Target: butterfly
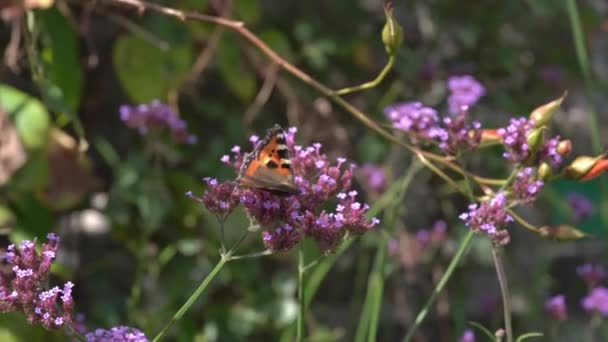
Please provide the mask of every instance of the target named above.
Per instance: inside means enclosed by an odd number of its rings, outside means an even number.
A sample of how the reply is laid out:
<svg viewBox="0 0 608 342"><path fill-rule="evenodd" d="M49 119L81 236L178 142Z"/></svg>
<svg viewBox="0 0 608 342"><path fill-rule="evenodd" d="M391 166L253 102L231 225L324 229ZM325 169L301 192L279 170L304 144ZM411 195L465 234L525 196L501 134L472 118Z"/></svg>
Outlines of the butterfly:
<svg viewBox="0 0 608 342"><path fill-rule="evenodd" d="M267 190L282 195L292 195L300 192L294 183L294 178L291 161L283 130L277 123L273 127L268 130L264 139L257 144L253 151L245 155L243 163L239 171L237 181L242 185Z"/></svg>

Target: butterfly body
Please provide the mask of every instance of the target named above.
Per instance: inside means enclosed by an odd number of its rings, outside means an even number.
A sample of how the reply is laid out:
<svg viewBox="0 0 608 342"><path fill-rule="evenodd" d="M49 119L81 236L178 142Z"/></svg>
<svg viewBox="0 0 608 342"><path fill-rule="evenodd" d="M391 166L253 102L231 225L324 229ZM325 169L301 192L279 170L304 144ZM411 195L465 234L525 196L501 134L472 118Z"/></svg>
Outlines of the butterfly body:
<svg viewBox="0 0 608 342"><path fill-rule="evenodd" d="M275 125L267 131L265 138L257 144L256 148L251 152L246 154L238 175L237 180L241 185L267 190L282 195L288 195L299 194L299 189L295 186L291 161L286 143L284 130L278 125Z"/></svg>

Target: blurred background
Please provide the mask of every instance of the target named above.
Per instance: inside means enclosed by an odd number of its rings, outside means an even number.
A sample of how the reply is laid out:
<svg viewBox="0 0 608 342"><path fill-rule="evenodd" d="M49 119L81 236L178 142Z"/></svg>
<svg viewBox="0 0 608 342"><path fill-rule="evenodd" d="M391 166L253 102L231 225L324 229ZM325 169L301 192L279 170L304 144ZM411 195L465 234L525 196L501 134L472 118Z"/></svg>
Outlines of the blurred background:
<svg viewBox="0 0 608 342"><path fill-rule="evenodd" d="M298 143L320 142L328 156L344 156L360 166L356 186L371 206L407 171L413 156L373 132L309 86L280 69L251 44L228 29L197 21L182 21L150 11L140 12L117 1L13 1L0 3L0 41L4 49L0 89L1 121L9 118L13 125L0 126L2 138L18 143L0 145L0 222L4 245L57 232L63 240L50 284L73 280L78 319L90 329L126 324L140 328L150 337L177 310L219 259L218 222L203 206L183 195L188 191L204 192L203 176L234 180L235 171L219 161L236 144L248 151L250 134L261 135L275 123L298 128ZM598 153L598 146L593 146L590 120L595 114L600 140L606 144L608 76L608 4L605 0L429 1L393 1L394 15L406 34L393 69L378 87L344 97L374 120L386 124L383 109L394 102L417 100L446 113L446 80L451 75L472 74L488 91L470 114L487 128L505 127L510 117L527 116L534 108L569 92L550 131L573 141L573 155ZM383 286L377 341L400 341L437 282L467 229L457 217L469 204L429 171L421 169L401 199L379 209L379 217L393 216L376 230L357 240L333 265L310 304L307 327L310 341L355 341L376 252L389 244L381 267ZM549 242L514 225L506 263L513 298L514 324L517 332L541 331L551 337L545 340L577 341L599 323L579 305L587 290L575 269L583 263L605 263L607 222L600 216L600 180L584 183L560 181L547 186L537 204L518 213L536 225L572 223L594 237L571 243ZM174 0L160 3L166 6L239 20L283 57L334 90L373 79L389 59L379 36L386 19L381 1ZM168 341L291 341L297 309L297 270L294 252L229 263L175 329ZM500 294L487 239L478 238L418 333L417 341L457 341L472 320L496 331L502 321ZM148 104L155 100L165 103L188 125L173 135L146 134L121 119L120 106ZM65 340L65 335L29 325L20 314L0 315L1 341ZM509 174L500 147L466 157L469 168L482 176L500 178ZM556 293L565 294L570 316L560 323L545 312L544 302ZM236 212L227 223L227 239L233 241L247 225L244 213ZM431 232L441 219L448 231L434 243L426 242L421 231ZM249 234L242 251L263 250L260 234ZM607 340L598 327L589 340ZM577 55L577 43L588 55ZM581 23L571 26L573 14Z"/></svg>

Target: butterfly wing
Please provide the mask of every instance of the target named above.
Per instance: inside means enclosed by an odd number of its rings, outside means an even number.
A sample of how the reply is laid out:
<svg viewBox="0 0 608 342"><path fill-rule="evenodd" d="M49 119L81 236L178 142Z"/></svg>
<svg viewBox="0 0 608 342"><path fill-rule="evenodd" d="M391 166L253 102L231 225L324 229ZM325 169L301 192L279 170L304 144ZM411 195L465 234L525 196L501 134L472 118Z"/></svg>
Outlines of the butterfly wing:
<svg viewBox="0 0 608 342"><path fill-rule="evenodd" d="M237 179L242 185L265 189L286 194L296 194L300 192L295 185L293 180L294 178L288 148L285 141L285 135L280 125L276 125L267 132L266 136L256 147L252 152L246 155Z"/></svg>

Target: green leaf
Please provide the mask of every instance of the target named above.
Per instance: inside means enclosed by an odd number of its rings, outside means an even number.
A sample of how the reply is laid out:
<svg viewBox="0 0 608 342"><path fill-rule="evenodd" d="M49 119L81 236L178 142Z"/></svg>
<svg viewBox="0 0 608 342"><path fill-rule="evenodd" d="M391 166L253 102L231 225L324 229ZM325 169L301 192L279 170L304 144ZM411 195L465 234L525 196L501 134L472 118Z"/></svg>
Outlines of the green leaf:
<svg viewBox="0 0 608 342"><path fill-rule="evenodd" d="M469 321L468 323L472 326L484 333L488 338L490 341L494 341L495 339L495 335L482 325L481 324L474 321Z"/></svg>
<svg viewBox="0 0 608 342"><path fill-rule="evenodd" d="M175 45L164 51L152 45L147 41L133 34L120 37L114 46L113 61L120 82L124 90L135 103L147 103L154 99L165 99L170 90L177 88L187 75L190 69L192 58L192 52L189 45Z"/></svg>
<svg viewBox="0 0 608 342"><path fill-rule="evenodd" d="M253 74L248 70L244 68L244 62L238 46L233 39L226 39L221 42L218 51L217 60L220 73L226 84L239 98L245 102L250 101L254 96L256 89L256 82Z"/></svg>
<svg viewBox="0 0 608 342"><path fill-rule="evenodd" d="M14 216L11 210L7 207L3 205L0 205L0 226L2 226L14 220Z"/></svg>
<svg viewBox="0 0 608 342"><path fill-rule="evenodd" d="M260 6L258 0L237 0L235 6L235 10L239 19L244 21L249 24L254 23L258 21L261 15L261 11Z"/></svg>
<svg viewBox="0 0 608 342"><path fill-rule="evenodd" d="M44 146L48 140L48 136L50 121L49 115L45 108L39 100L29 95L9 86L0 84L0 107L6 110L13 121L24 145L29 149L35 149Z"/></svg>
<svg viewBox="0 0 608 342"><path fill-rule="evenodd" d="M65 17L54 6L50 9L36 12L41 24L41 29L44 46L41 54L42 60L46 63L45 67L47 75L50 81L60 88L63 95L63 99L66 105L73 111L77 109L80 103L82 88L82 73L80 65L78 39L76 34L72 29Z"/></svg>
<svg viewBox="0 0 608 342"><path fill-rule="evenodd" d="M529 332L531 333L526 333L521 335L517 338L516 342L521 342L525 340L526 339L534 337L540 337L544 336L544 334L537 332Z"/></svg>

